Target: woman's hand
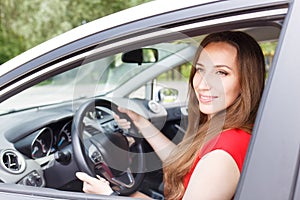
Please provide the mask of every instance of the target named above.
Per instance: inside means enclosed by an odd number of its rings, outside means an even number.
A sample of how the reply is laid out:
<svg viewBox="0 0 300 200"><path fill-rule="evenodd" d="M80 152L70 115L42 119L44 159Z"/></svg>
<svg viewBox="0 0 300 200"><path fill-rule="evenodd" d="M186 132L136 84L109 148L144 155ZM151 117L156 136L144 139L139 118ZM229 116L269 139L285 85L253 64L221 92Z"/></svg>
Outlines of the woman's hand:
<svg viewBox="0 0 300 200"><path fill-rule="evenodd" d="M110 186L108 181L105 179L97 175L96 174L97 178L92 177L87 174L83 172L77 172L76 175L76 177L82 181L83 181L83 189L82 189L85 193L96 194L109 195L113 193L113 191Z"/></svg>
<svg viewBox="0 0 300 200"><path fill-rule="evenodd" d="M118 107L118 110L122 113L123 113L127 114L134 124L139 131L152 147L163 162L167 157L168 157L170 153L177 146L171 141L163 134L149 121L142 116L133 111L124 108ZM130 128L131 127L131 123L127 120L126 119L122 119L117 115L115 113L114 117L120 128L125 129L125 130Z"/></svg>
<svg viewBox="0 0 300 200"><path fill-rule="evenodd" d="M118 107L118 110L122 113L124 113L128 115L128 116L132 121L136 127L140 130L146 126L147 125L149 126L148 120L147 120L143 117L135 112L131 110L126 109L121 107ZM118 115L114 114L114 116L115 120L122 129L129 129L131 126L131 122L125 119L119 117Z"/></svg>

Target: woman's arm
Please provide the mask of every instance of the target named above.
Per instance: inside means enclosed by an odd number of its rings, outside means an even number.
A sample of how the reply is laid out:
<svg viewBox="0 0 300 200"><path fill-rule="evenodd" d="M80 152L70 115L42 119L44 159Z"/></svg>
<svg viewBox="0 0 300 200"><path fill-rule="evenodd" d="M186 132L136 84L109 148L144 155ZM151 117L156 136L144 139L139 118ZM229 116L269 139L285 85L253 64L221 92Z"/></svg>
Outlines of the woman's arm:
<svg viewBox="0 0 300 200"><path fill-rule="evenodd" d="M229 200L233 198L239 180L240 174L238 167L234 160L230 154L223 150L214 150L202 158L198 163L192 175L185 193L183 199L188 200L192 199L205 200Z"/></svg>
<svg viewBox="0 0 300 200"><path fill-rule="evenodd" d="M119 108L119 112L126 113L144 137L152 147L162 161L163 161L168 157L170 153L176 146L176 145L171 141L163 134L150 122L146 119L138 114L130 110L122 108ZM117 116L115 116L115 118L118 123L121 127L125 129L129 129L131 125L130 122L125 119L121 119Z"/></svg>

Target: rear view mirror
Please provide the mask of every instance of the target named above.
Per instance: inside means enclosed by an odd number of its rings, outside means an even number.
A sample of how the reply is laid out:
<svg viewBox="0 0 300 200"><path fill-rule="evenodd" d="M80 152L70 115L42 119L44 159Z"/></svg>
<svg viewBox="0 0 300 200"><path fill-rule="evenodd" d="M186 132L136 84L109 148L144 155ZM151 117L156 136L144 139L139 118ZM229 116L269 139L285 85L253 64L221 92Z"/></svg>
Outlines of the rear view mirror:
<svg viewBox="0 0 300 200"><path fill-rule="evenodd" d="M122 61L126 63L136 63L139 65L141 65L143 63L154 63L158 61L158 53L157 49L149 48L144 48L142 49L138 49L127 52L122 55Z"/></svg>

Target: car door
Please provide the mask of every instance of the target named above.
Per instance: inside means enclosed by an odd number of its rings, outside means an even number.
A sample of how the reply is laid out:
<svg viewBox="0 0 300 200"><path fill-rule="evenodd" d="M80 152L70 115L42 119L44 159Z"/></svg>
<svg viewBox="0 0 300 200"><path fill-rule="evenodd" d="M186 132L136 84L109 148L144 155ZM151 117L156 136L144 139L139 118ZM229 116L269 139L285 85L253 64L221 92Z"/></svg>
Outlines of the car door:
<svg viewBox="0 0 300 200"><path fill-rule="evenodd" d="M251 143L248 154L244 173L242 177L236 199L273 199L299 199L299 157L299 146L300 136L299 132L300 128L299 119L300 106L299 101L300 70L299 65L300 59L296 49L300 46L299 29L297 19L299 19L300 1L295 1L289 4L289 12L284 22L273 64L271 69L262 101Z"/></svg>

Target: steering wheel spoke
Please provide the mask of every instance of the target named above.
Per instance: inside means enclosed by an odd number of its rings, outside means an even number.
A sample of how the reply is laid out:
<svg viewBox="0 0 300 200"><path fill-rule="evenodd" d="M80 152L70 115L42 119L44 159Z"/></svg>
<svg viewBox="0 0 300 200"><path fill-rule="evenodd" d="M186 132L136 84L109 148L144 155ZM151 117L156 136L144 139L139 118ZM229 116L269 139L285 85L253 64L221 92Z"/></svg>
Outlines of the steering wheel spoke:
<svg viewBox="0 0 300 200"><path fill-rule="evenodd" d="M135 179L129 167L127 170L127 171L118 176L114 176L108 166L103 163L101 163L96 167L96 171L103 177L111 183L119 188L127 188L129 189L133 187L135 183Z"/></svg>
<svg viewBox="0 0 300 200"><path fill-rule="evenodd" d="M131 188L135 184L135 180L133 175L129 167L126 172L121 175L117 177L113 177L112 180L115 184L121 187Z"/></svg>

